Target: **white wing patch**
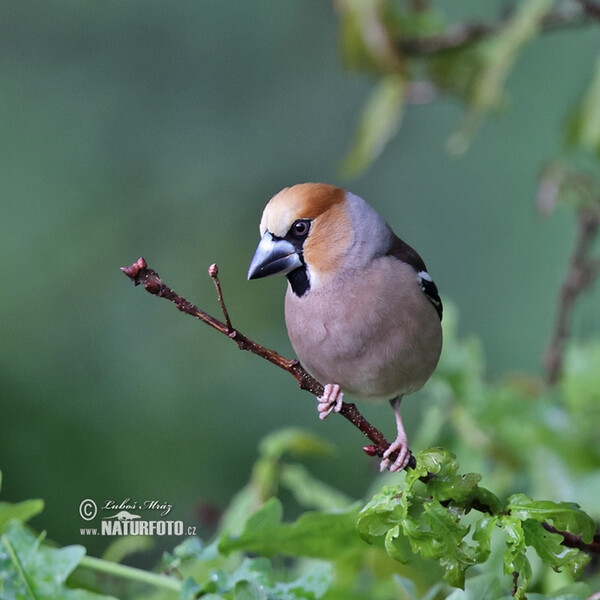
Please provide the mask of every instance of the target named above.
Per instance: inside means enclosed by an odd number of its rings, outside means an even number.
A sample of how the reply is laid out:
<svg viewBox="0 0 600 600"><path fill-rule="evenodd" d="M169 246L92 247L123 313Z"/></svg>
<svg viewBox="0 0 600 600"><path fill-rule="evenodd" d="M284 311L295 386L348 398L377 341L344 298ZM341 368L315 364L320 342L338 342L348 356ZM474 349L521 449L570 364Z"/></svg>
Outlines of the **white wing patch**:
<svg viewBox="0 0 600 600"><path fill-rule="evenodd" d="M419 282L422 290L435 308L441 320L443 308L441 300L439 296L438 289L430 275L426 271L422 270L418 272Z"/></svg>

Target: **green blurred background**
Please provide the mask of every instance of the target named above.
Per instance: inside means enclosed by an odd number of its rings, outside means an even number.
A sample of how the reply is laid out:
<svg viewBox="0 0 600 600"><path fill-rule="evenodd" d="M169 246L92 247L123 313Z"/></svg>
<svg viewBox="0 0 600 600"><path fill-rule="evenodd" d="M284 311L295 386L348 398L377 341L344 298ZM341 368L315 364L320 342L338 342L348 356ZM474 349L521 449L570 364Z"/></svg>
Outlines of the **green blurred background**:
<svg viewBox="0 0 600 600"><path fill-rule="evenodd" d="M131 285L118 269L143 255L172 288L215 315L220 312L206 267L217 261L231 317L239 330L291 357L283 321L283 278L246 282L246 272L258 240L258 224L264 203L282 187L304 181L332 182L363 196L390 222L397 233L421 252L445 299L458 305L461 332L481 337L492 378L516 370L536 373L551 330L556 297L572 242L571 216L566 211L543 221L533 207L539 167L561 153L561 123L585 88L593 63L598 31L588 28L546 34L527 49L509 80L510 111L485 122L467 154L459 160L447 155L445 142L460 121L462 108L449 99L408 108L400 134L367 173L353 182L339 177L339 162L350 146L358 116L373 86L367 77L342 71L337 48L337 19L332 3L315 0L252 3L243 0L56 2L13 1L0 6L0 261L2 272L0 456L4 500L43 497L47 509L33 524L61 544L85 543L93 554L101 551L108 541L79 536L81 499L156 499L174 504L173 515L193 524L205 502L222 509L247 480L260 438L276 428L298 424L332 440L339 454L311 465L312 470L349 494L360 498L375 475L373 462L361 453L363 438L342 419L317 420L314 398L300 391L288 375L237 348L220 335ZM577 311L575 333L598 328L598 291L587 294ZM473 2L456 2L456 16L494 14L500 3ZM365 415L390 434L394 426L388 406L366 406ZM412 399L405 408L409 436L419 419L420 403Z"/></svg>

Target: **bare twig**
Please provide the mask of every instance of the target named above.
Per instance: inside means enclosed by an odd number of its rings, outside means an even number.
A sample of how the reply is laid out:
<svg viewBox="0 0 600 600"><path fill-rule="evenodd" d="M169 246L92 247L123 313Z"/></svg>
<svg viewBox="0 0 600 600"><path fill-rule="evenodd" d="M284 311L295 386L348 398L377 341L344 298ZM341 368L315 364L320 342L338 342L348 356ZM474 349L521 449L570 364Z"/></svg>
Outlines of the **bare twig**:
<svg viewBox="0 0 600 600"><path fill-rule="evenodd" d="M400 53L406 56L424 56L433 55L445 51L457 49L498 33L506 26L509 17L505 17L493 22L465 22L450 27L442 33L437 35L414 38L397 39L396 46ZM579 0L579 3L564 2L546 15L541 24L541 31L546 32L583 25L591 22L595 19L600 19L600 5L592 0Z"/></svg>
<svg viewBox="0 0 600 600"><path fill-rule="evenodd" d="M511 595L514 597L516 595L518 588L518 584L519 574L516 570L512 572L513 582L513 587L511 591Z"/></svg>
<svg viewBox="0 0 600 600"><path fill-rule="evenodd" d="M226 320L224 323L206 313L166 286L155 271L148 267L145 259L141 258L130 266L120 268L136 285L144 285L145 289L150 293L169 300L174 303L179 310L197 318L227 336L235 342L241 350L247 350L265 359L291 374L298 382L301 388L318 397L323 395L324 389L323 385L307 373L297 360L286 359L275 351L268 349L247 337L232 327L224 302L218 277L218 269L216 265L211 265L209 273L216 286L220 304ZM362 448L368 455L382 457L389 445L383 434L366 420L353 403L344 402L339 413L361 431L373 443ZM408 465L413 468L417 465L414 457L411 453ZM397 452L389 456L392 461L396 458Z"/></svg>
<svg viewBox="0 0 600 600"><path fill-rule="evenodd" d="M218 269L217 265L213 263L208 270L209 274L212 278L216 288L218 296L218 300L220 304L222 311L226 321L228 331L231 332L233 328L232 327L229 315L225 304L223 298L221 286L218 277Z"/></svg>
<svg viewBox="0 0 600 600"><path fill-rule="evenodd" d="M591 252L600 224L600 209L584 207L577 212L577 236L573 253L571 257L567 274L559 295L556 321L554 331L544 359L547 380L551 384L556 383L561 371L563 361L564 347L569 335L572 315L576 301L580 295L594 280L600 272L600 266L599 261L591 256Z"/></svg>

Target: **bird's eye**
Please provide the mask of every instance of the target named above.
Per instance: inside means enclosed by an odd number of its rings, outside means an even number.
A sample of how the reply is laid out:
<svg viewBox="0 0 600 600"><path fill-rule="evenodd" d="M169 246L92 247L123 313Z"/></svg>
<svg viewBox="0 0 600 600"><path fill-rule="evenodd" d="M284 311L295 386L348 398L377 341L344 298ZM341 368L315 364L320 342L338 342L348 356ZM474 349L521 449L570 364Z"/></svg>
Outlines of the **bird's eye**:
<svg viewBox="0 0 600 600"><path fill-rule="evenodd" d="M308 233L310 228L310 222L306 220L298 220L293 223L291 228L291 232L294 237L299 238L305 237Z"/></svg>

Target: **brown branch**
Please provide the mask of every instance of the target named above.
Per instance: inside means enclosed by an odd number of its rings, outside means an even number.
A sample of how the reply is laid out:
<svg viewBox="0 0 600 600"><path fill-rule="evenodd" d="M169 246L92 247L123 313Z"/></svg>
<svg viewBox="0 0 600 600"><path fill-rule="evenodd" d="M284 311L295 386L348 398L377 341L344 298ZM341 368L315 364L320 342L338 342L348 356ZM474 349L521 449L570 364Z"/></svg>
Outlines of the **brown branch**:
<svg viewBox="0 0 600 600"><path fill-rule="evenodd" d="M600 533L595 533L592 543L585 543L581 537L568 532L561 531L543 521L542 526L549 532L559 534L564 538L561 544L567 547L575 548L588 553L593 553L600 554Z"/></svg>
<svg viewBox="0 0 600 600"><path fill-rule="evenodd" d="M163 282L155 271L148 267L145 259L141 258L130 266L120 268L137 285L144 285L147 292L173 302L178 309L183 312L197 318L230 338L238 345L239 349L249 351L265 359L289 373L297 380L301 388L318 397L322 395L324 391L323 385L306 372L297 360L290 360L250 339L232 327L224 301L218 276L218 268L214 263L209 269L209 274L215 283L219 301L225 318L226 324L208 314L177 294ZM362 448L369 455L382 457L389 445L383 434L366 420L353 403L344 402L339 413L361 431L373 443ZM416 460L411 453L408 465L413 468L416 466ZM392 461L397 457L397 451L389 457Z"/></svg>
<svg viewBox="0 0 600 600"><path fill-rule="evenodd" d="M516 570L512 572L513 582L513 587L511 591L511 595L514 597L516 595L518 588L518 584L519 574Z"/></svg>
<svg viewBox="0 0 600 600"><path fill-rule="evenodd" d="M144 285L147 292L171 301L181 311L199 319L236 342L240 349L249 351L269 361L292 375L298 382L301 388L318 397L324 393L323 385L306 372L297 360L286 359L277 353L255 342L232 327L223 297L216 264L209 266L209 273L215 284L220 305L225 317L226 324L203 311L176 293L163 282L155 271L148 267L144 258L140 257L134 264L120 269L137 285ZM373 443L362 448L367 455L381 457L389 445L383 434L366 420L353 403L344 402L339 413L361 431ZM542 523L546 530L563 535L563 545L579 549L587 552L600 553L600 534L596 533L592 544L586 544L578 536L557 530L546 523ZM493 514L492 507L482 503L476 497L469 502L469 508L485 513ZM429 473L419 479L426 483L437 475ZM417 462L411 453L408 466L415 468ZM396 458L397 452L389 456L392 461Z"/></svg>
<svg viewBox="0 0 600 600"><path fill-rule="evenodd" d="M562 368L565 343L569 336L572 316L575 304L579 296L593 282L600 272L600 266L599 261L591 256L593 246L600 224L600 209L587 207L580 209L577 213L577 235L574 249L571 257L567 274L559 295L556 321L554 331L544 359L547 381L551 384L556 383Z"/></svg>
<svg viewBox="0 0 600 600"><path fill-rule="evenodd" d="M396 44L397 49L403 56L429 56L445 51L457 49L499 33L506 25L510 17L503 17L497 21L491 22L471 22L461 23L450 27L441 34L431 36L397 39ZM579 0L579 5L566 2L548 13L541 22L540 31L548 32L569 27L574 27L590 23L595 19L600 19L600 5L592 0Z"/></svg>

